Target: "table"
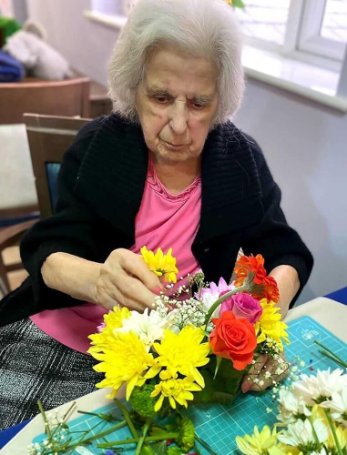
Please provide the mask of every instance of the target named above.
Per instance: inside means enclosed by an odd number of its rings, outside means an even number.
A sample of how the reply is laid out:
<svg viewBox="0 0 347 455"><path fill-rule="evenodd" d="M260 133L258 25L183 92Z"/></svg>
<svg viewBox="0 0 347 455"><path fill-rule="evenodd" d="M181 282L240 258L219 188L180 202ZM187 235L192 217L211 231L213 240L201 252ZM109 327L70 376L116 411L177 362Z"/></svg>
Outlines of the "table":
<svg viewBox="0 0 347 455"><path fill-rule="evenodd" d="M347 306L330 299L324 297L320 297L291 309L286 318L288 322L303 316L309 316L347 343L347 333L346 329L347 323ZM0 452L0 455L20 455L16 448L21 447L26 447L31 441L32 436L43 431L41 417L33 419L30 424L19 432L15 440L11 440ZM87 403L95 402L95 407L101 406L108 401L105 398L105 389L100 389L75 401L83 408ZM15 435L15 432L20 430L19 426L23 426L23 423L0 433L0 445ZM66 404L58 408L66 408L70 405Z"/></svg>

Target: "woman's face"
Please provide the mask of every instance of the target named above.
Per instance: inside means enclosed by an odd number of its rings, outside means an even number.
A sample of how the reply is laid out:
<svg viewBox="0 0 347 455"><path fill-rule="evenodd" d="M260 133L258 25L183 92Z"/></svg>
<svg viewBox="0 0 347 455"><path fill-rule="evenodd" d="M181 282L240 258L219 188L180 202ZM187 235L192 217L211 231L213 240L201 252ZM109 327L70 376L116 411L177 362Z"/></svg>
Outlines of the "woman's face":
<svg viewBox="0 0 347 455"><path fill-rule="evenodd" d="M217 84L217 69L212 62L204 58L188 56L175 48L167 46L154 51L147 60L144 77L137 88L135 101L138 114L147 146L154 154L157 161L173 163L195 160L200 156L209 130L215 117L218 103Z"/></svg>

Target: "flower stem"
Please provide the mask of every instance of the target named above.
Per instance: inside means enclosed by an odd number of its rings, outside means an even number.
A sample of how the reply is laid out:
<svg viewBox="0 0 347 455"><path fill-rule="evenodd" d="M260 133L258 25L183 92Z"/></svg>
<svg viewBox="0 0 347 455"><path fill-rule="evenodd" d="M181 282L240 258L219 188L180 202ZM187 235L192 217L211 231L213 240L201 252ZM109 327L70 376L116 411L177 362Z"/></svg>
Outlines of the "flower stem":
<svg viewBox="0 0 347 455"><path fill-rule="evenodd" d="M125 419L134 438L138 439L139 437L137 430L136 430L130 417L130 415L127 409L119 400L115 398L115 402L122 413Z"/></svg>
<svg viewBox="0 0 347 455"><path fill-rule="evenodd" d="M247 285L243 285L243 286L238 287L224 294L216 300L210 308L206 316L205 321L205 325L207 326L214 312L221 304L222 302L226 300L233 295L244 291L247 290Z"/></svg>
<svg viewBox="0 0 347 455"><path fill-rule="evenodd" d="M86 411L78 410L77 412L81 414L95 416L99 418L108 422L119 420L119 418L117 418L111 414L101 413L90 412Z"/></svg>
<svg viewBox="0 0 347 455"><path fill-rule="evenodd" d="M172 440L177 438L179 433L175 432L168 432L163 434L154 436L148 436L144 438L144 443L151 442L161 441L166 440ZM127 444L138 443L139 438L129 438L127 439L116 441L111 442L113 441L98 444L97 447L100 448L108 448Z"/></svg>
<svg viewBox="0 0 347 455"><path fill-rule="evenodd" d="M38 400L37 404L43 419L44 423L45 432L47 435L49 442L52 442L52 435L49 423L47 417L47 416L43 407L41 400Z"/></svg>
<svg viewBox="0 0 347 455"><path fill-rule="evenodd" d="M324 409L324 413L328 421L330 429L332 433L333 438L336 446L337 452L338 455L343 455L343 452L341 448L339 440L337 435L335 426L330 414L330 413L328 410Z"/></svg>
<svg viewBox="0 0 347 455"><path fill-rule="evenodd" d="M320 350L321 353L337 363L339 365L345 368L347 368L347 362L345 361L328 348L319 342L319 341L316 340L313 342L322 348L322 350Z"/></svg>
<svg viewBox="0 0 347 455"><path fill-rule="evenodd" d="M135 455L140 455L143 444L148 431L150 427L152 421L151 419L147 419L143 428L143 431L141 437L139 438L135 453Z"/></svg>
<svg viewBox="0 0 347 455"><path fill-rule="evenodd" d="M213 451L209 445L195 433L195 438L198 443L202 446L212 455L217 455L217 453Z"/></svg>
<svg viewBox="0 0 347 455"><path fill-rule="evenodd" d="M88 443L93 440L103 437L117 430L126 426L127 422L125 421L126 420L122 421L102 432L89 437L79 442L79 444Z"/></svg>

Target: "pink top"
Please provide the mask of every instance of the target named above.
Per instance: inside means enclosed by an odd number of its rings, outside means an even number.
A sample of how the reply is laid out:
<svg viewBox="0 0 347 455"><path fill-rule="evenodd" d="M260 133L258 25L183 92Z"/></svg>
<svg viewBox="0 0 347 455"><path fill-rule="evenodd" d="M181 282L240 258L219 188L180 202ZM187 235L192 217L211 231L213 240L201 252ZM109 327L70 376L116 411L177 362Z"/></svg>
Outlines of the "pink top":
<svg viewBox="0 0 347 455"><path fill-rule="evenodd" d="M191 246L199 226L201 203L201 178L196 178L192 184L181 193L177 195L170 194L158 178L151 160L150 159L143 197L135 222L135 243L130 250L138 254L142 246L146 246L149 250L155 250L160 247L166 253L169 248L173 246L173 254L176 258L180 277L197 271L199 267L191 251ZM65 345L84 354L90 346L88 336L96 331L97 326L101 324L103 314L107 311L100 306L90 303L85 303L74 307L52 310L46 310L30 317L32 321L42 330L50 336Z"/></svg>

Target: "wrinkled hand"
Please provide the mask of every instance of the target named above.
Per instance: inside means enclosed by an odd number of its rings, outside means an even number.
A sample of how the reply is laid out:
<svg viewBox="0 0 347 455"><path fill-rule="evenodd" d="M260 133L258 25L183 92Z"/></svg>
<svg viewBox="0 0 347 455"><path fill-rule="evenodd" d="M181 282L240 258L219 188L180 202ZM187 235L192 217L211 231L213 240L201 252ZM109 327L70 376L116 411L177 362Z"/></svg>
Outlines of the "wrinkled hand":
<svg viewBox="0 0 347 455"><path fill-rule="evenodd" d="M108 309L112 309L115 305L125 306L132 310L136 310L142 312L147 308L154 308L154 297L159 294L160 290L163 288L158 277L152 272L148 268L141 256L125 249L116 249L111 252L104 264L101 265L98 279L95 288L95 296L94 301L99 304Z"/></svg>
<svg viewBox="0 0 347 455"><path fill-rule="evenodd" d="M289 375L289 365L283 354L279 354L276 359L264 354L260 354L255 358L255 362L251 367L247 375L242 381L241 390L245 393L251 391L261 392L271 386L284 380Z"/></svg>

